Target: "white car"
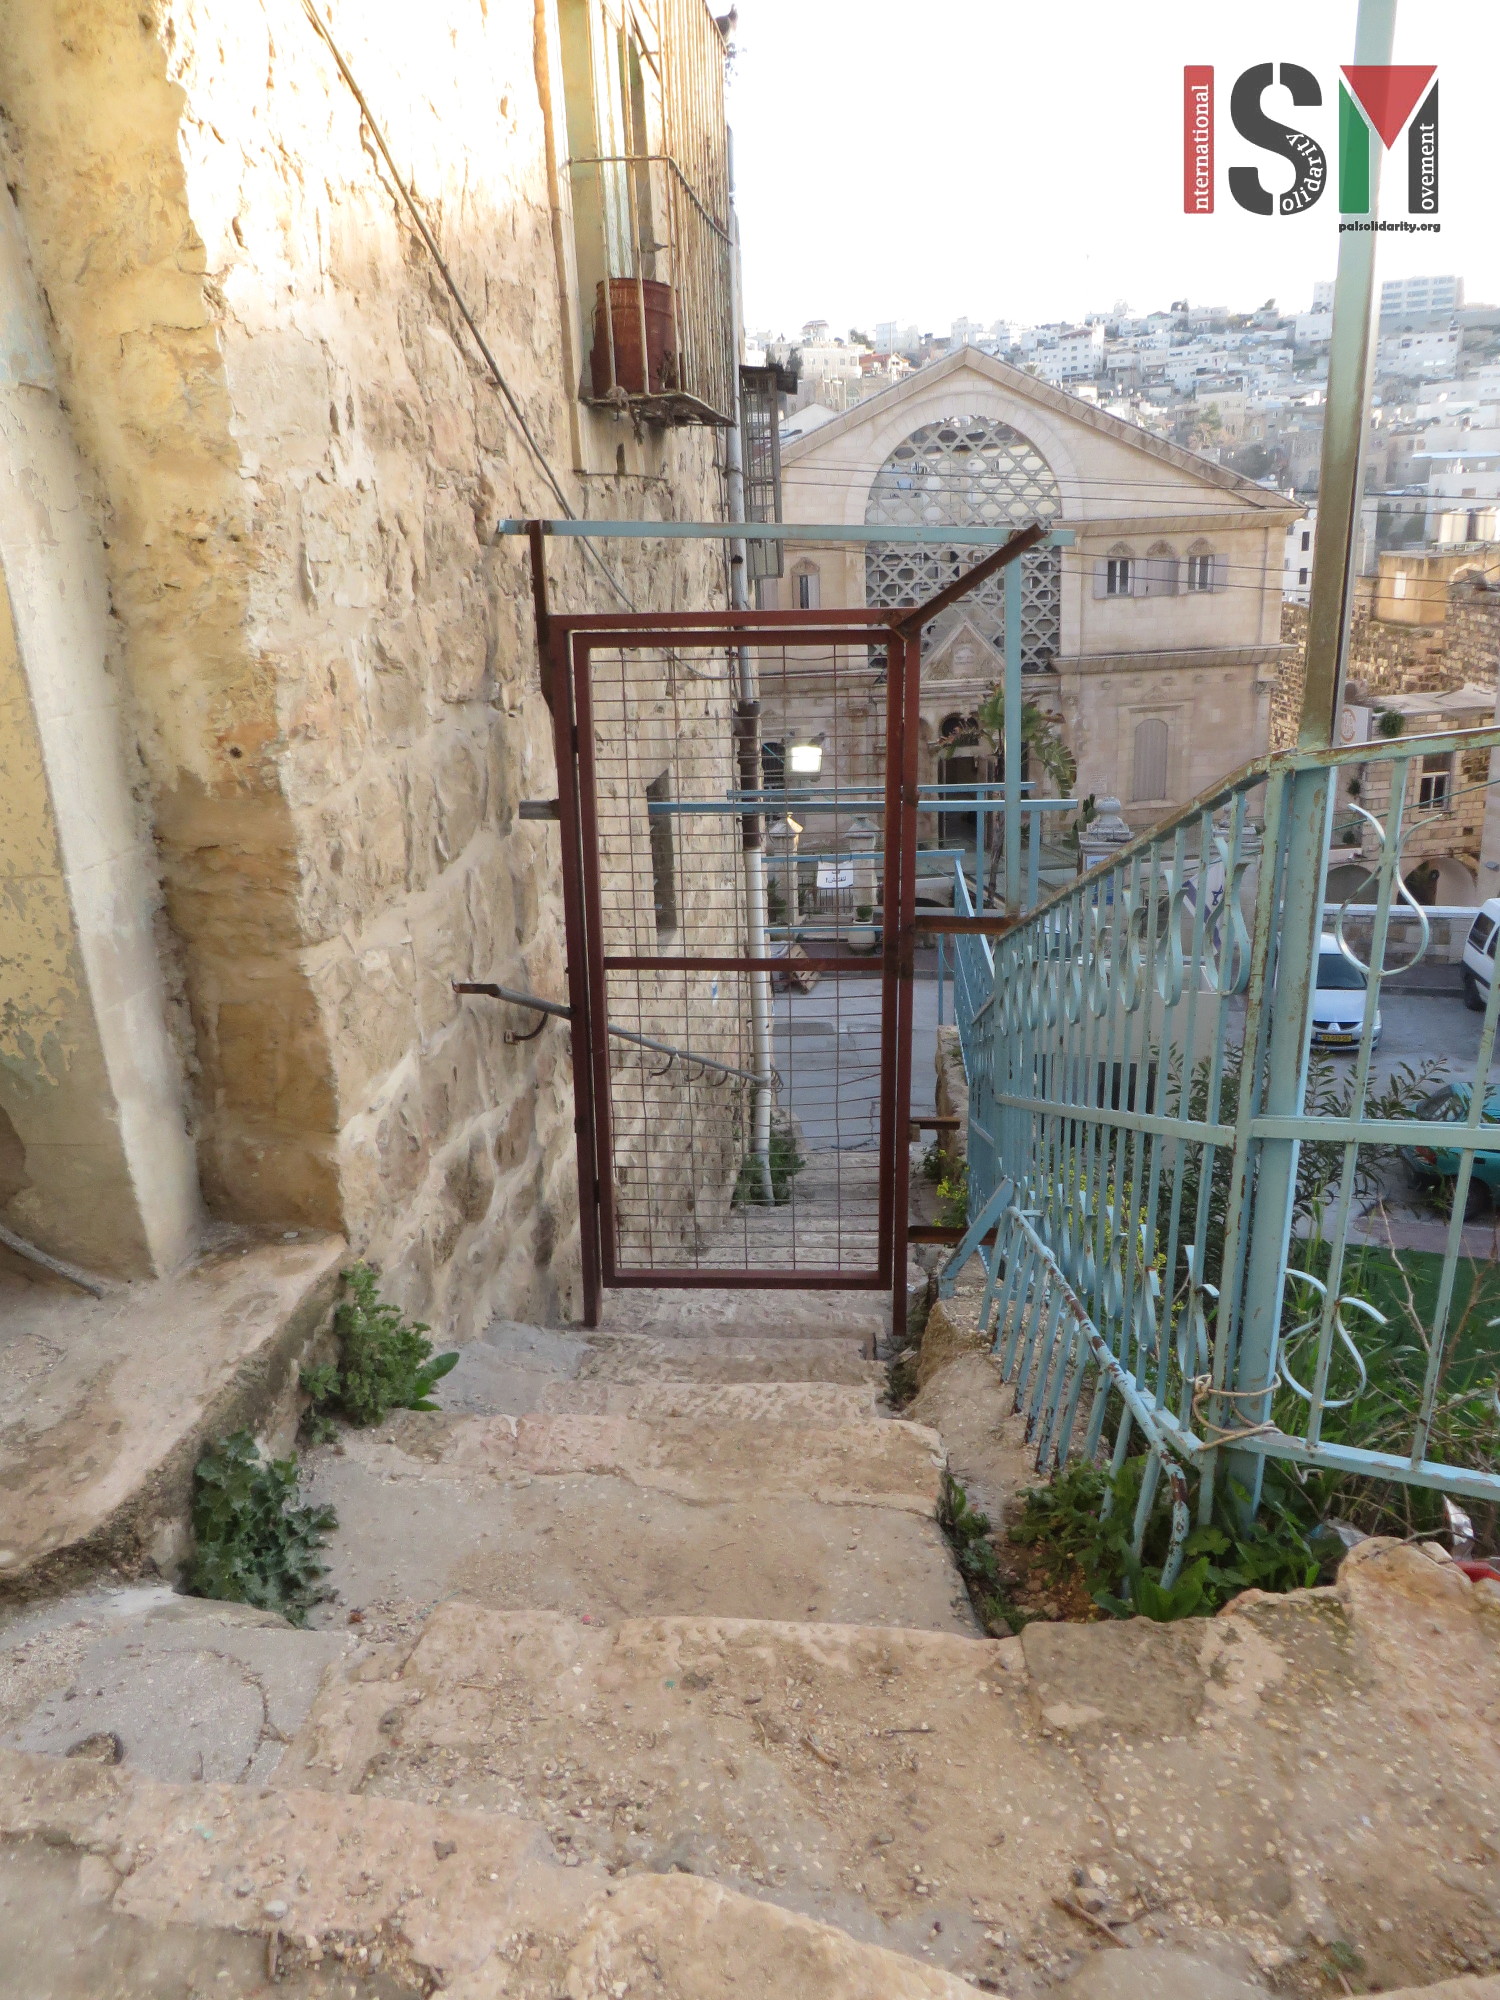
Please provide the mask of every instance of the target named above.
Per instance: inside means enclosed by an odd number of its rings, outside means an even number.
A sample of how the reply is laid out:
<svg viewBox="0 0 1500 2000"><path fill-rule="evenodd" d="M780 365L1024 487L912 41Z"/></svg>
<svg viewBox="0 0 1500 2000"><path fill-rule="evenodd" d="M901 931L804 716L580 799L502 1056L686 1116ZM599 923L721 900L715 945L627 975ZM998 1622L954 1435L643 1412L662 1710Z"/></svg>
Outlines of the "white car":
<svg viewBox="0 0 1500 2000"><path fill-rule="evenodd" d="M1352 1050L1357 1048L1364 1026L1369 984L1365 970L1345 954L1335 936L1325 933L1320 937L1311 1007L1311 1042L1314 1047ZM1377 1006L1371 1047L1378 1045L1382 1026Z"/></svg>
<svg viewBox="0 0 1500 2000"><path fill-rule="evenodd" d="M1491 898L1483 904L1471 927L1462 955L1464 996L1468 1007L1481 1012L1487 1004L1494 971L1497 941L1500 937L1500 898Z"/></svg>

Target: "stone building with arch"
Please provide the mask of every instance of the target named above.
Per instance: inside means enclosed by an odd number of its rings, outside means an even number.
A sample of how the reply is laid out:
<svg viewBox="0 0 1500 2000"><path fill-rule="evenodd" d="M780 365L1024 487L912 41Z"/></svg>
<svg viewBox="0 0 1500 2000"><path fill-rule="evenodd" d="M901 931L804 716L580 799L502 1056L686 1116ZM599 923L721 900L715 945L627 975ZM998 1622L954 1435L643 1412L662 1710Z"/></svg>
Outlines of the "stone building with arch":
<svg viewBox="0 0 1500 2000"><path fill-rule="evenodd" d="M1072 530L1073 545L1024 557L1022 657L1026 699L1055 717L1078 766L1078 795L1117 796L1132 827L1148 825L1269 746L1271 703L1281 652L1281 561L1286 528L1299 504L972 348L964 348L783 448L784 516L788 522L1023 526L1036 519ZM931 624L924 638L922 779L956 776L982 761L971 717L1003 673L1004 622L998 577ZM762 584L767 604L803 608L922 602L982 552L817 541L787 543L783 578ZM812 728L816 663L807 660L795 721L767 705L763 734L778 746L788 730ZM881 712L847 665L828 664L826 698L865 706L871 733ZM872 733L869 770L825 768L822 781L871 777L878 753ZM845 718L829 740L859 741Z"/></svg>

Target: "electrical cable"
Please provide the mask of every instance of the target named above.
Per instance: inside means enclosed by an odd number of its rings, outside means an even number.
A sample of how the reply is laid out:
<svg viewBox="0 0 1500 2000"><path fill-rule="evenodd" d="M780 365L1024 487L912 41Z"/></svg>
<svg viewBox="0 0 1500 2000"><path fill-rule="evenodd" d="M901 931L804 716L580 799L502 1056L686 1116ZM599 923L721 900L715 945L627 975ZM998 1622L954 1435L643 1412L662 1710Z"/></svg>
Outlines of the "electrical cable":
<svg viewBox="0 0 1500 2000"><path fill-rule="evenodd" d="M525 412L489 346L431 230L395 162L382 129L333 35L311 0L301 0L308 19L328 49L343 80L356 101L404 205L453 302L478 349L493 384L501 393L527 446L568 519L580 520L576 512L534 433ZM585 552L628 609L636 610L632 600L587 538L581 538Z"/></svg>

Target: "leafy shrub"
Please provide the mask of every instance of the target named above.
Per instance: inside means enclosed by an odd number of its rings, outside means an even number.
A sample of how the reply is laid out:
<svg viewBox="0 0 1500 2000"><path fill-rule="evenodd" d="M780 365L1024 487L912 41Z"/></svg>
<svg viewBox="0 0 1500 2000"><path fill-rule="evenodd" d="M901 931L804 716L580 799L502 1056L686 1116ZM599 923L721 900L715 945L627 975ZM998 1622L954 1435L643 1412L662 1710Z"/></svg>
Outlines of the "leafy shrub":
<svg viewBox="0 0 1500 2000"><path fill-rule="evenodd" d="M281 1614L293 1625L304 1625L308 1609L329 1595L319 1584L327 1569L318 1559L323 1540L338 1523L333 1508L295 1506L298 1472L295 1459L263 1459L250 1432L241 1431L224 1438L206 1452L195 1467L192 1523L196 1545L187 1580L188 1593L205 1598L246 1603Z"/></svg>
<svg viewBox="0 0 1500 2000"><path fill-rule="evenodd" d="M790 1199L792 1182L806 1164L806 1159L799 1151L791 1125L783 1120L773 1121L769 1143L769 1164L773 1203L784 1206ZM764 1205L764 1185L760 1156L752 1152L745 1155L741 1164L733 1196L734 1206Z"/></svg>
<svg viewBox="0 0 1500 2000"><path fill-rule="evenodd" d="M426 1324L405 1321L397 1307L378 1298L376 1272L361 1263L342 1273L349 1294L335 1310L335 1330L339 1345L339 1362L302 1370L301 1386L313 1401L306 1427L315 1438L330 1435L332 1415L341 1416L358 1428L380 1424L392 1409L432 1410L438 1407L431 1399L431 1390L459 1361L456 1351L434 1356Z"/></svg>
<svg viewBox="0 0 1500 2000"><path fill-rule="evenodd" d="M956 1166L952 1167L937 1181L936 1190L939 1203L939 1221L944 1227L963 1228L968 1225L968 1172L966 1163L961 1162Z"/></svg>
<svg viewBox="0 0 1500 2000"><path fill-rule="evenodd" d="M1057 1558L1077 1561L1094 1601L1115 1617L1146 1616L1162 1622L1214 1611L1248 1587L1278 1593L1316 1583L1322 1565L1310 1539L1316 1528L1310 1509L1274 1469L1269 1468L1259 1515L1248 1524L1241 1516L1247 1497L1232 1481L1216 1485L1211 1522L1189 1530L1182 1569L1171 1587L1159 1583L1171 1534L1171 1504L1166 1481L1159 1484L1138 1558L1129 1547L1147 1459L1142 1455L1128 1459L1114 1477L1083 1461L1068 1466L1048 1486L1028 1493L1010 1535L1017 1542L1042 1544ZM1100 1513L1108 1496L1109 1513Z"/></svg>

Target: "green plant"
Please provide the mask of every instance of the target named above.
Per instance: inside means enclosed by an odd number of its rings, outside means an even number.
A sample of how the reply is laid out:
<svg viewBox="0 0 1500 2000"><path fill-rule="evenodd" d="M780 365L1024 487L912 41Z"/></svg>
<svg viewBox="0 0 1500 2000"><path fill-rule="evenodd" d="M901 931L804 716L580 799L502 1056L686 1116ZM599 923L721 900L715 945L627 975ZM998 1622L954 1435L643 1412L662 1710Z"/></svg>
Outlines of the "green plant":
<svg viewBox="0 0 1500 2000"><path fill-rule="evenodd" d="M1247 1495L1230 1481L1216 1485L1211 1520L1189 1530L1180 1574L1169 1587L1159 1582L1171 1536L1171 1501L1166 1481L1159 1482L1147 1520L1140 1557L1130 1545L1147 1459L1137 1454L1111 1475L1084 1461L1069 1465L1048 1486L1027 1494L1010 1536L1018 1542L1042 1543L1055 1557L1077 1561L1094 1601L1117 1618L1141 1615L1163 1622L1214 1611L1247 1587L1276 1593L1313 1584L1322 1566L1308 1539L1316 1524L1311 1507L1279 1469L1269 1468L1260 1514L1245 1521ZM1196 1476L1189 1472L1190 1507Z"/></svg>
<svg viewBox="0 0 1500 2000"><path fill-rule="evenodd" d="M279 1613L294 1625L304 1625L308 1609L330 1594L319 1585L327 1567L317 1559L324 1539L338 1523L333 1508L295 1506L298 1472L295 1459L263 1459L250 1433L242 1430L220 1440L201 1457L195 1469L192 1514L195 1549L187 1580L189 1595L246 1603Z"/></svg>
<svg viewBox="0 0 1500 2000"><path fill-rule="evenodd" d="M991 1538L991 1523L985 1514L970 1507L965 1489L949 1472L944 1471L936 1520L953 1552L956 1563L984 1629L992 1636L1007 1636L1019 1630L1025 1619L1008 1601Z"/></svg>
<svg viewBox="0 0 1500 2000"><path fill-rule="evenodd" d="M968 1176L967 1163L962 1161L955 1164L949 1163L935 1185L939 1204L939 1218L942 1226L953 1228L966 1228L968 1221Z"/></svg>
<svg viewBox="0 0 1500 2000"><path fill-rule="evenodd" d="M873 918L875 905L868 903L857 905L854 913L857 923L868 925Z"/></svg>
<svg viewBox="0 0 1500 2000"><path fill-rule="evenodd" d="M1399 710L1383 709L1378 712L1374 721L1375 732L1382 738L1393 739L1403 735L1405 728L1405 717Z"/></svg>
<svg viewBox="0 0 1500 2000"><path fill-rule="evenodd" d="M335 1309L335 1330L339 1349L338 1362L302 1370L301 1385L312 1401L305 1428L316 1438L329 1435L334 1414L361 1428L380 1423L392 1409L434 1410L430 1391L459 1361L456 1351L434 1356L426 1324L405 1321L398 1308L378 1297L376 1272L360 1263L342 1273L348 1294Z"/></svg>
<svg viewBox="0 0 1500 2000"><path fill-rule="evenodd" d="M917 1347L908 1347L896 1355L888 1364L886 1399L893 1409L901 1410L916 1398L919 1388L917 1373L919 1351Z"/></svg>
<svg viewBox="0 0 1500 2000"><path fill-rule="evenodd" d="M770 1133L768 1159L773 1204L783 1205L791 1199L791 1183L806 1164L789 1121L774 1120ZM763 1169L760 1156L752 1151L743 1157L732 1199L735 1206L765 1205Z"/></svg>
<svg viewBox="0 0 1500 2000"><path fill-rule="evenodd" d="M1050 782L1057 797L1067 797L1076 783L1076 761L1061 736L1058 722L1035 704L1023 700L1021 730L1023 756L1029 769L1040 768ZM979 727L999 751L1003 748L1005 698L1003 685L997 685L979 706L976 716Z"/></svg>

